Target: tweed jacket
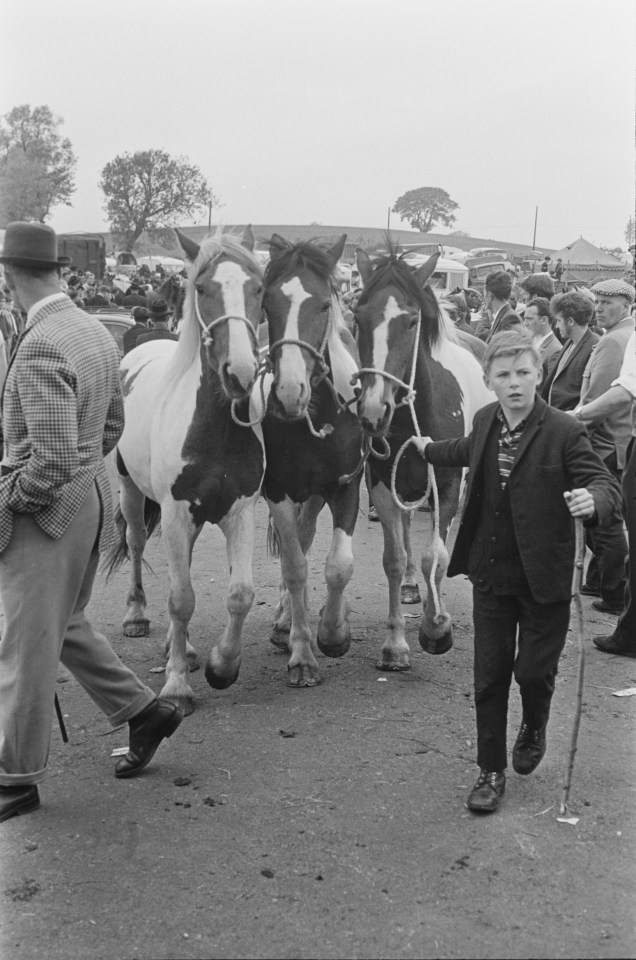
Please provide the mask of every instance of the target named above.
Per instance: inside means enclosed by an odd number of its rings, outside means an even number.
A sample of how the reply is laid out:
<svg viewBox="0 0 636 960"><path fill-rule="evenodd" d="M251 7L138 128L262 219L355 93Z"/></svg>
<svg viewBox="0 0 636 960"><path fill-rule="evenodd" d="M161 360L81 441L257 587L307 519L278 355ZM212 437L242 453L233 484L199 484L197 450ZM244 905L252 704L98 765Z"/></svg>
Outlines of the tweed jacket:
<svg viewBox="0 0 636 960"><path fill-rule="evenodd" d="M61 297L42 306L31 318L9 366L2 398L4 454L0 472L0 553L6 548L12 536L14 514L31 514L44 532L54 539L59 539L77 513L92 483L96 480L103 508L99 549L106 549L114 534L111 489L103 458L117 443L124 426L123 400L119 380L119 354L114 340L102 324L75 306L69 298Z"/></svg>
<svg viewBox="0 0 636 960"><path fill-rule="evenodd" d="M620 373L629 339L634 330L634 318L629 316L606 332L599 341L586 366L583 376L580 398L581 404L590 403L608 390ZM599 424L589 430L592 446L602 459L606 459L615 453L617 469L622 470L625 464L626 451L632 435L631 403L626 399L625 404L605 417Z"/></svg>
<svg viewBox="0 0 636 960"><path fill-rule="evenodd" d="M567 340L551 367L541 389L541 397L552 406L562 410L571 410L579 404L584 370L591 354L599 341L599 337L588 329L569 354L563 367L558 369L561 356L571 342Z"/></svg>
<svg viewBox="0 0 636 960"><path fill-rule="evenodd" d="M513 527L524 573L533 598L537 603L552 603L570 599L574 556L574 524L563 497L565 491L586 487L593 497L596 511L588 526L601 522L620 509L621 493L617 482L591 448L584 426L570 416L547 406L538 396L524 429L508 481ZM497 413L500 404L496 402L484 407L475 414L470 437L428 443L425 458L436 466L469 466L469 474L466 503L447 575L467 574L473 580L480 563L487 561L489 544L475 542L480 518L486 502L483 486L484 458L490 431L499 428Z"/></svg>

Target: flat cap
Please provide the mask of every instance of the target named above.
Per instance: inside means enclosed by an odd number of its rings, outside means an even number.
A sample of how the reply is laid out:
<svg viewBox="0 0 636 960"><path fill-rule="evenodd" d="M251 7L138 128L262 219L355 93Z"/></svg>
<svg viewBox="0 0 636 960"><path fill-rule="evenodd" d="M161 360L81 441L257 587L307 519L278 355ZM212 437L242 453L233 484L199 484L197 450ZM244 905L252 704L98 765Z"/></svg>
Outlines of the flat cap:
<svg viewBox="0 0 636 960"><path fill-rule="evenodd" d="M623 280L617 279L608 279L594 284L591 288L593 293L608 297L619 296L623 297L628 300L630 304L633 304L636 298L636 292L635 288Z"/></svg>

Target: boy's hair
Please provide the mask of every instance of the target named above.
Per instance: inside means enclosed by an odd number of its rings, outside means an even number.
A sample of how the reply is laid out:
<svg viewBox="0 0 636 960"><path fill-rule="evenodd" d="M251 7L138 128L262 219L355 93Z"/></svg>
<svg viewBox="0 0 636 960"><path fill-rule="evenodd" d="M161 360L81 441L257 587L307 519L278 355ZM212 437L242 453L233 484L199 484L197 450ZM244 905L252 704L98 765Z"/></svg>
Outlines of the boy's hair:
<svg viewBox="0 0 636 960"><path fill-rule="evenodd" d="M485 290L489 292L498 300L504 301L509 299L512 289L513 282L510 274L505 271L495 271L487 275L485 282Z"/></svg>
<svg viewBox="0 0 636 960"><path fill-rule="evenodd" d="M552 316L556 317L557 313L562 315L567 319L571 319L579 326L588 326L592 320L595 312L594 303L585 294L578 292L570 292L568 293L558 294L551 300L550 307Z"/></svg>
<svg viewBox="0 0 636 960"><path fill-rule="evenodd" d="M541 297L535 297L526 303L526 310L532 306L536 307L539 316L549 318L550 316L550 304L547 298Z"/></svg>
<svg viewBox="0 0 636 960"><path fill-rule="evenodd" d="M494 336L487 347L483 362L484 373L488 373L493 361L500 357L516 357L526 352L530 354L538 369L542 366L540 354L534 343L533 338L524 330L512 330L499 333Z"/></svg>

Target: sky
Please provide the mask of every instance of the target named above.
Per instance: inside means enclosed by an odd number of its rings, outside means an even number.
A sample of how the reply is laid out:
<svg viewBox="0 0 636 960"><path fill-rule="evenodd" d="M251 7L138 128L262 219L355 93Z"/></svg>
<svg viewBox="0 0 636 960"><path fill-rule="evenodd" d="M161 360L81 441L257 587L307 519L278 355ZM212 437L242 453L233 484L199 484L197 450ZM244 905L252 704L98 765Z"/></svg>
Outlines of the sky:
<svg viewBox="0 0 636 960"><path fill-rule="evenodd" d="M101 168L118 154L159 147L198 166L223 204L212 217L227 224L312 224L407 228L390 209L403 192L423 186L442 187L459 206L454 227L480 238L532 244L537 206L536 245L556 249L582 236L598 245L625 247L624 229L634 210L635 16L633 0L305 0L68 0L60 6L48 0L3 0L3 52L0 61L0 116L19 104L47 105L61 118L78 160L72 207L56 207L50 222L59 231L108 229L99 183Z"/></svg>

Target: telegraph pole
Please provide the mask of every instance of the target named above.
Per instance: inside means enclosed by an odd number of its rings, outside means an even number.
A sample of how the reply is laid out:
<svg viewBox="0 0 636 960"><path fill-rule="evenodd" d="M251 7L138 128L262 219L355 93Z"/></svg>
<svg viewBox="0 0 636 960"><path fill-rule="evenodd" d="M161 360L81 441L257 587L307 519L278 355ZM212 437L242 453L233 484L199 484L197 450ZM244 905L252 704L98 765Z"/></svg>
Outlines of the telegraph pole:
<svg viewBox="0 0 636 960"><path fill-rule="evenodd" d="M538 206L537 204L535 211L534 229L533 238L532 250L535 251L536 243L537 222L538 218Z"/></svg>

